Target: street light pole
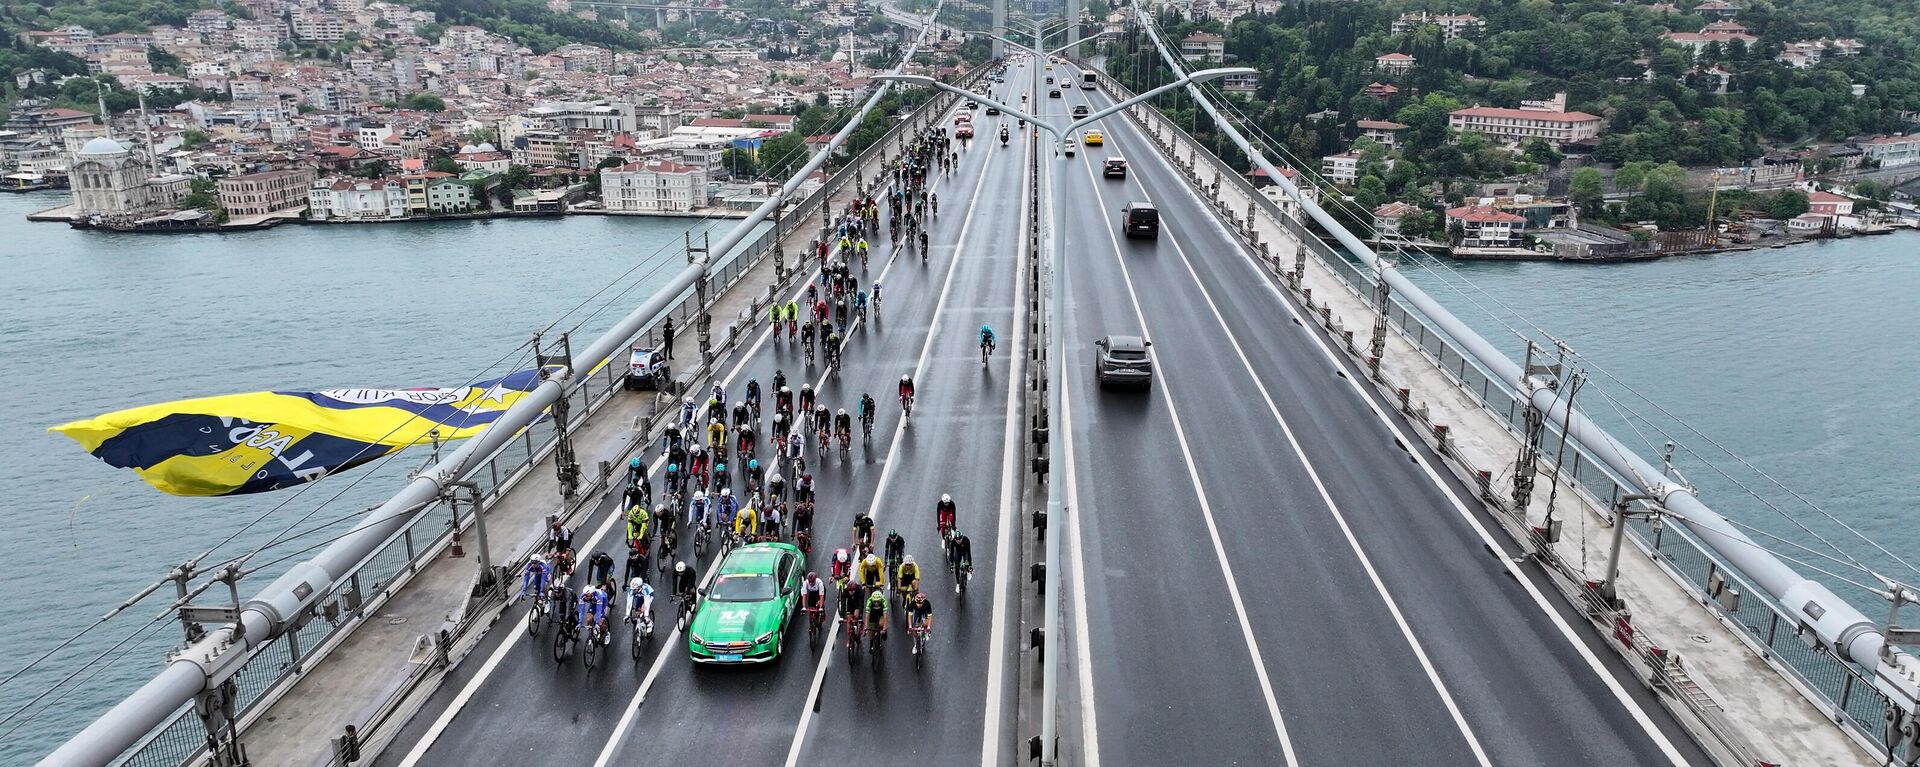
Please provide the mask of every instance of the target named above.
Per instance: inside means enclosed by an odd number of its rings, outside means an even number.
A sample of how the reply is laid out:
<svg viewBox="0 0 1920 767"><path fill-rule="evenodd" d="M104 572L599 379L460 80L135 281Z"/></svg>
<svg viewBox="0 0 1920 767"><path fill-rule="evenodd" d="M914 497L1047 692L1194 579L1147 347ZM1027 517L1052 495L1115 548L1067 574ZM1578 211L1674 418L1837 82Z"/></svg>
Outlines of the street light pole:
<svg viewBox="0 0 1920 767"><path fill-rule="evenodd" d="M876 79L934 88L970 98L1030 122L1053 135L1054 171L1049 179L1051 252L1046 264L1046 309L1041 325L1046 335L1048 451L1047 523L1044 529L1044 618L1043 622L1041 728L1042 767L1054 767L1058 758L1057 733L1058 670L1060 663L1061 526L1066 516L1063 474L1066 470L1065 444L1068 437L1062 406L1066 376L1063 267L1066 259L1065 216L1065 181L1071 165L1064 147L1076 126L1091 124L1169 91L1230 75L1254 73L1253 69L1241 67L1201 70L1093 113L1081 120L1063 123L1045 120L977 93L917 75L879 75Z"/></svg>

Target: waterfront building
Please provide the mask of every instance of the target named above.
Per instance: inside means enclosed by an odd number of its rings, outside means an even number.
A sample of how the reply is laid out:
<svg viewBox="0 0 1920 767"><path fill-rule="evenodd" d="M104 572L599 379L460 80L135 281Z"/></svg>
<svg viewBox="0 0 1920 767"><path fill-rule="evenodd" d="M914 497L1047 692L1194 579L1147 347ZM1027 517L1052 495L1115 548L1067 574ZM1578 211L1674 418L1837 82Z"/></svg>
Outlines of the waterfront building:
<svg viewBox="0 0 1920 767"><path fill-rule="evenodd" d="M1899 167L1920 162L1920 134L1899 136L1883 136L1862 141L1859 146L1867 159L1877 162L1881 168Z"/></svg>
<svg viewBox="0 0 1920 767"><path fill-rule="evenodd" d="M1455 246L1456 250L1467 250L1483 248L1503 248L1520 247L1520 235L1526 224L1526 219L1518 215L1505 212L1493 206L1469 205L1446 210L1447 231L1452 234L1457 223L1464 236Z"/></svg>
<svg viewBox="0 0 1920 767"><path fill-rule="evenodd" d="M1327 156L1322 159L1321 175L1330 183L1338 185L1353 185L1358 179L1358 163L1361 156L1357 153L1350 151Z"/></svg>
<svg viewBox="0 0 1920 767"><path fill-rule="evenodd" d="M685 165L667 160L649 160L604 169L600 171L602 200L606 210L614 212L653 212L666 211L685 212L708 206L708 181L706 169L699 166Z"/></svg>
<svg viewBox="0 0 1920 767"><path fill-rule="evenodd" d="M312 168L301 166L295 168L269 171L225 178L217 183L219 205L231 216L238 217L263 215L306 207L315 175Z"/></svg>
<svg viewBox="0 0 1920 767"><path fill-rule="evenodd" d="M190 180L183 176L153 177L149 161L112 139L103 136L87 142L69 163L69 181L73 195L75 214L82 216L135 216L153 213L173 205L187 193Z"/></svg>
<svg viewBox="0 0 1920 767"><path fill-rule="evenodd" d="M323 178L315 181L309 189L309 219L316 221L345 220L386 220L407 218L409 210L405 186L398 179Z"/></svg>

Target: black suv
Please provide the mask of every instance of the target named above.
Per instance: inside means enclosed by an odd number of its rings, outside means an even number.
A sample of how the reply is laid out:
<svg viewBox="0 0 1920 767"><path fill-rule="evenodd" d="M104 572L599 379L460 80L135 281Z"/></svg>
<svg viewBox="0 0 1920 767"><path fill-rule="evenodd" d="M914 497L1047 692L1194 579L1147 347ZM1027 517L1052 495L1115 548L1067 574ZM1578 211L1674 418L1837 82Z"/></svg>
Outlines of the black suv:
<svg viewBox="0 0 1920 767"><path fill-rule="evenodd" d="M1085 105L1077 105L1072 108L1071 115L1075 120L1086 117L1089 115L1089 108Z"/></svg>
<svg viewBox="0 0 1920 767"><path fill-rule="evenodd" d="M1136 384L1142 387L1151 387L1153 361L1146 350L1152 343L1138 336L1105 336L1095 341L1096 357L1095 374L1097 383L1102 387L1112 384Z"/></svg>
<svg viewBox="0 0 1920 767"><path fill-rule="evenodd" d="M1103 176L1107 178L1126 178L1128 170L1127 162L1124 158L1116 157L1107 158L1103 163Z"/></svg>

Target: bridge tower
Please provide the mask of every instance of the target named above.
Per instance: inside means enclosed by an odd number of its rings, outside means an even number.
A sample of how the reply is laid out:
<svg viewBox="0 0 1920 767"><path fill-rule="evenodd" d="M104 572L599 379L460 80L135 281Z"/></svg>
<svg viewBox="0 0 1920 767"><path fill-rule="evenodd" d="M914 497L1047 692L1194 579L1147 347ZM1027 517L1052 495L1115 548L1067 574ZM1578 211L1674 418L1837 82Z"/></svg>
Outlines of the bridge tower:
<svg viewBox="0 0 1920 767"><path fill-rule="evenodd" d="M992 32L996 39L992 43L992 54L994 58L999 59L1004 58L1005 54L1004 44L998 38L1004 38L1007 33L1007 22L1008 0L994 0L992 8Z"/></svg>

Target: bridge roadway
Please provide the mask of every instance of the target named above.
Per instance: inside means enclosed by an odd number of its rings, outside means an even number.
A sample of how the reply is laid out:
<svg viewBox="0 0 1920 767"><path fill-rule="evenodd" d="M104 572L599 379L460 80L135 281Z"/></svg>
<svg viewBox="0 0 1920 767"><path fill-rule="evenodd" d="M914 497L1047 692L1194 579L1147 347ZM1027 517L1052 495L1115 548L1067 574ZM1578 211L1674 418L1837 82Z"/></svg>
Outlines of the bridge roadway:
<svg viewBox="0 0 1920 767"><path fill-rule="evenodd" d="M1069 174L1068 344L1071 487L1075 587L1069 617L1080 622L1074 674L1093 689L1082 736L1101 757L1125 764L1352 764L1385 763L1538 765L1708 763L1703 753L1612 659L1559 603L1539 599L1511 576L1508 546L1496 558L1469 519L1472 493L1447 475L1444 483L1414 462L1379 414L1393 409L1355 381L1363 372L1328 352L1312 330L1136 125L1116 117L1105 121L1106 146L1080 149L1077 174ZM1100 391L1091 379L1092 341L1107 334L1142 334L1154 341L1156 383L1150 394ZM1158 240L1121 240L1116 225L1119 207L1133 199L1157 205L1164 229ZM1112 103L1103 93L1076 88L1042 101L1061 111L1079 102L1098 110ZM1099 162L1123 154L1132 166L1126 180L1102 178Z"/></svg>
<svg viewBox="0 0 1920 767"><path fill-rule="evenodd" d="M1459 499L1472 493L1413 462L1376 413L1390 408L1351 382L1360 372L1329 354L1143 135L1117 117L1106 122L1107 146L1083 149L1068 177L1068 480L1075 524L1068 526L1068 699L1063 730L1071 759L1122 764L1708 764L1706 758L1653 701L1625 676L1578 618L1540 593L1503 543L1493 556ZM945 202L928 262L896 250L875 263L889 296L885 316L851 335L843 372L822 389L831 406L851 405L861 390L888 404L899 374L915 369L922 399L909 426L885 406L871 445L815 463L822 498L813 566L820 571L859 507L873 510L881 530L898 527L920 559L937 559L931 504L942 491L955 495L978 565L965 605L955 605L946 575L933 571L939 626L927 668L915 673L897 641L879 670L795 636L781 662L752 669L694 669L680 635L663 632L637 664L620 644L591 679L577 660L555 665L548 640L528 640L516 606L378 763L468 766L531 759L554 763L816 764L876 760L935 765L1025 762L1013 717L1024 572L1000 573L1001 537L1025 528L1010 465L1020 428L1010 344L982 368L972 339L979 324L1014 328L1025 195L1023 143L997 146L998 118L979 115L981 139L936 187ZM1087 372L1095 337L1140 332L1155 340L1156 387L1144 393L1097 390ZM793 381L820 379L793 345L759 342L723 365L731 392L782 367ZM1158 204L1165 229L1160 240L1118 240L1115 213L1129 199ZM610 500L582 531L583 553L618 543ZM1047 112L1109 102L1094 91L1068 89L1061 100L1033 94ZM1132 166L1126 181L1100 178L1098 161L1122 153ZM1005 91L1016 99L1028 77L1016 66Z"/></svg>
<svg viewBox="0 0 1920 767"><path fill-rule="evenodd" d="M557 665L551 655L551 628L535 641L524 632L525 604L515 606L382 756L378 764L471 765L535 760L555 764L768 764L794 753L796 764L855 763L883 747L918 764L979 764L988 720L1008 736L994 739L1011 759L1015 689L1013 663L996 664L997 682L988 684L994 612L1003 610L1002 639L1011 641L1018 629L1017 596L994 600L1000 515L1019 512L1005 497L1010 429L1025 430L1007 411L1022 383L1008 366L1015 350L1005 343L988 366L980 363L975 337L983 323L1005 334L1014 327L1018 259L1023 258L1022 152L975 142L956 172L934 182L943 210L932 223L929 258L878 237L868 278L884 283L885 312L851 332L839 375L827 378L823 364L806 364L800 344L758 340L722 366L729 395L737 398L750 378L767 386L775 369L784 369L793 389L812 381L830 407L855 410L860 392L870 392L882 406L870 446L856 444L848 457L808 455L820 493L812 567L825 575L831 549L847 545L855 510L870 510L877 522L877 538L897 528L927 571L938 622L927 667L916 672L898 625L880 669L863 659L850 668L845 649L809 647L804 627L791 637L780 661L759 668L697 669L687 658L684 635L671 631L670 603L657 607L663 623L646 655L636 664L617 629L610 660L589 675L576 657ZM965 603L958 606L941 559L932 506L942 493L951 493L960 506L960 525L971 536L976 568ZM612 520L612 498L575 535L582 558L598 549L616 553L623 527ZM911 422L902 426L894 393L899 377L912 371L920 393ZM456 698L465 706L448 715Z"/></svg>

